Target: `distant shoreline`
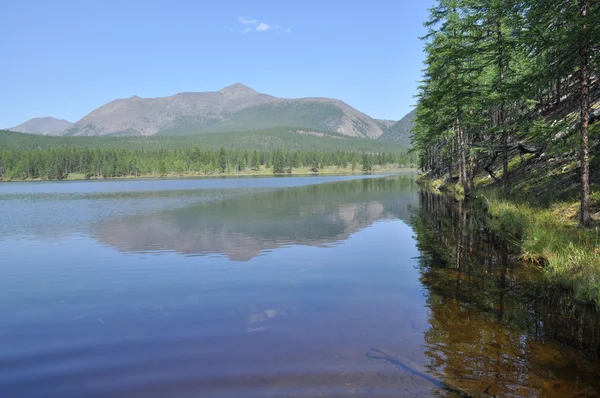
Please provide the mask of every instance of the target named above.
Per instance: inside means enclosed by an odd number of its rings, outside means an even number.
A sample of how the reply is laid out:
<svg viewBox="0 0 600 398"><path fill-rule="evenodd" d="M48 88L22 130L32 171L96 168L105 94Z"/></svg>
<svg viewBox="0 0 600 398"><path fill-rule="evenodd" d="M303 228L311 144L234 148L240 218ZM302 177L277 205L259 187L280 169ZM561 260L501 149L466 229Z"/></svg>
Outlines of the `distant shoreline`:
<svg viewBox="0 0 600 398"><path fill-rule="evenodd" d="M145 179L193 178L227 178L250 177L278 177L325 176L354 176L392 173L417 172L415 168L376 167L371 171L367 172L360 170L352 170L348 168L327 167L317 172L311 172L309 168L299 168L291 171L291 173L280 173L276 174L272 172L272 168L265 168L258 171L252 171L217 173L168 173L163 175L155 174L149 174L125 176L109 177L95 176L87 179L84 174L72 173L63 179L44 179L40 178L32 179L4 179L0 178L0 182L25 182L48 181L88 181Z"/></svg>

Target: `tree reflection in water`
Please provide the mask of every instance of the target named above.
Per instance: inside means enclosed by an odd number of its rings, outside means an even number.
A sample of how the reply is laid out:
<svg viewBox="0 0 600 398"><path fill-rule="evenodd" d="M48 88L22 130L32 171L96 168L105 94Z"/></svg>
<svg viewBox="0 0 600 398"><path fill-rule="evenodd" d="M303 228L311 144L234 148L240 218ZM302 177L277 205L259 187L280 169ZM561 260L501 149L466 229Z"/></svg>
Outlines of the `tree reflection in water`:
<svg viewBox="0 0 600 398"><path fill-rule="evenodd" d="M519 264L515 250L484 227L481 222L485 216L483 210L471 204L424 192L420 198L421 205L412 221L421 255L419 262L422 283L427 290L430 328L425 332L426 354L431 358L430 371L473 391L487 391L490 395L507 396L594 396L600 393L600 348L600 318L596 310L575 304L568 292L545 283L543 274L538 270Z"/></svg>

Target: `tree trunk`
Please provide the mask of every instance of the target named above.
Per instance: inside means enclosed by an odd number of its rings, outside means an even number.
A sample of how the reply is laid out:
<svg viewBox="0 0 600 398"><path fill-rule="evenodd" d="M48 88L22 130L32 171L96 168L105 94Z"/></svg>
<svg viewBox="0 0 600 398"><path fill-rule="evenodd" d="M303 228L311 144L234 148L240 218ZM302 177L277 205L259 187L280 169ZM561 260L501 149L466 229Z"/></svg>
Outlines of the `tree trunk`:
<svg viewBox="0 0 600 398"><path fill-rule="evenodd" d="M559 73L557 73L556 88L556 93L557 99L556 103L557 107L560 105L561 101L561 78Z"/></svg>
<svg viewBox="0 0 600 398"><path fill-rule="evenodd" d="M580 41L580 52L579 56L580 60L581 96L580 104L581 142L581 224L588 227L592 222L590 214L590 182L589 159L589 119L590 97L590 87L589 66L590 48L587 22L583 26L582 38ZM589 0L580 0L580 16L586 20L589 12Z"/></svg>
<svg viewBox="0 0 600 398"><path fill-rule="evenodd" d="M469 158L469 165L468 169L469 186L470 190L474 190L474 183L475 175L477 171L477 165L476 158L472 151L470 151ZM469 141L469 148L472 148L474 143L475 139L472 135Z"/></svg>
<svg viewBox="0 0 600 398"><path fill-rule="evenodd" d="M498 124L501 126L502 132L503 162L503 189L506 196L509 192L509 183L508 160L508 133L506 127L505 103L504 82L504 65L503 40L501 18L498 18L497 23L497 38L499 47L498 56L498 66L500 94L500 104Z"/></svg>
<svg viewBox="0 0 600 398"><path fill-rule="evenodd" d="M463 188L466 197L469 193L469 189L466 168L466 149L464 132L462 127L461 122L460 116L457 116L456 126L457 130L458 148L459 154L459 183Z"/></svg>

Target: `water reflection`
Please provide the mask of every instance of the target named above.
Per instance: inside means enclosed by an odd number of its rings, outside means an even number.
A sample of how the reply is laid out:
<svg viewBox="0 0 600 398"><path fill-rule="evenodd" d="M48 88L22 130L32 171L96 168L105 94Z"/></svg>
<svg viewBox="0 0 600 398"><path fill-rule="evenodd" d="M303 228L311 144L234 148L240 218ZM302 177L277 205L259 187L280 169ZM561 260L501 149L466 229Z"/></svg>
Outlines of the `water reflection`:
<svg viewBox="0 0 600 398"><path fill-rule="evenodd" d="M467 390L485 392L497 396L595 396L600 392L599 367L600 318L594 310L573 304L568 293L536 282L543 277L538 271L518 265L511 248L490 233L477 222L484 216L464 203L428 193L422 193L420 209L413 222L421 255L419 263L421 281L426 288L430 327L424 334L430 371L455 382Z"/></svg>
<svg viewBox="0 0 600 398"><path fill-rule="evenodd" d="M400 177L369 179L324 184L237 196L219 201L207 202L195 206L111 220L98 224L96 228L96 238L123 251L137 251L168 250L190 255L197 254L222 254L235 261L247 261L266 251L286 245L329 245L346 239L354 233L380 220L397 218L409 221L409 205L416 205L418 200L412 175Z"/></svg>
<svg viewBox="0 0 600 398"><path fill-rule="evenodd" d="M542 275L515 265L515 253L478 224L479 214L462 203L416 192L411 176L387 178L284 188L298 179L284 180L276 187L233 187L213 191L196 181L185 181L195 188L161 192L158 181L155 192L105 193L100 185L93 195L54 197L45 195L1 201L0 248L0 390L8 397L311 397L328 396L392 397L467 394L478 396L595 396L599 391L599 322L597 314L571 302L568 294L535 283ZM65 237L52 242L31 232L40 230ZM82 191L91 189L74 185L71 190ZM230 261L252 259L252 263Z"/></svg>

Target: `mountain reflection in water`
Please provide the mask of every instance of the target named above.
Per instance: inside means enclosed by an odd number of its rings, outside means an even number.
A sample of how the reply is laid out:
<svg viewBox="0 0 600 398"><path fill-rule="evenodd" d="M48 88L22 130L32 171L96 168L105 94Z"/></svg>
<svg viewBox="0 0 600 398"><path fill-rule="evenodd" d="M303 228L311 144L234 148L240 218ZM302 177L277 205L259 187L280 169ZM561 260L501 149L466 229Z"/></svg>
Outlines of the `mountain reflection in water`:
<svg viewBox="0 0 600 398"><path fill-rule="evenodd" d="M391 219L410 220L409 205L418 205L414 181L410 176L357 180L347 182L323 184L236 196L219 201L212 201L189 207L107 221L97 225L96 238L121 250L139 252L159 250L168 250L190 255L199 254L222 254L235 261L247 261L266 251L289 245L308 245L317 246L334 244L344 240L354 233L380 220Z"/></svg>

